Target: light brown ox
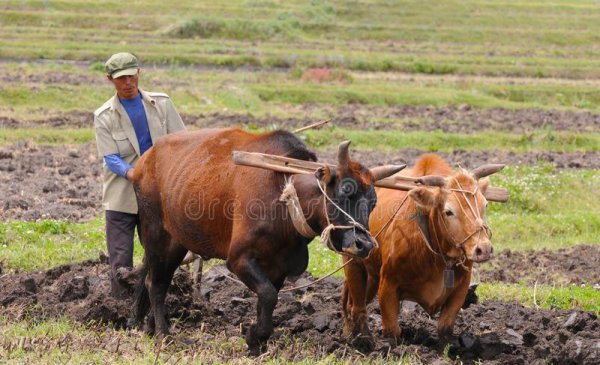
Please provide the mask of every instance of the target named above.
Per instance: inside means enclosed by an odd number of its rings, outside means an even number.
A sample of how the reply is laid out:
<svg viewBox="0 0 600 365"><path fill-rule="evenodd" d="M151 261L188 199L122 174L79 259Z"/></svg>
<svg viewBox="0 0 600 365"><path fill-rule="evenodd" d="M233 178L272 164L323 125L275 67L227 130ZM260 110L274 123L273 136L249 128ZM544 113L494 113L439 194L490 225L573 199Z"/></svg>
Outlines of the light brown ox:
<svg viewBox="0 0 600 365"><path fill-rule="evenodd" d="M501 169L504 165L486 165L470 173L465 171L454 173L446 162L436 155L428 154L420 158L414 168L405 170L400 174L422 178L423 182L437 187L428 186L416 187L409 192L377 188L378 204L369 218L370 231L379 241L379 248L374 249L367 259L355 259L344 268L346 279L342 297L344 322L343 331L345 336L365 335L371 341L366 306L378 294L384 336L397 339L402 335L398 320L400 301L409 300L417 302L430 314L441 311L438 323L438 333L443 343L449 338L458 312L464 301L470 284L472 263L488 261L492 254L491 233L486 224L485 210L487 203L484 194L489 184L489 178L478 180ZM452 287L445 287L444 276L447 269L453 273ZM422 217L422 224L418 225L419 213Z"/></svg>

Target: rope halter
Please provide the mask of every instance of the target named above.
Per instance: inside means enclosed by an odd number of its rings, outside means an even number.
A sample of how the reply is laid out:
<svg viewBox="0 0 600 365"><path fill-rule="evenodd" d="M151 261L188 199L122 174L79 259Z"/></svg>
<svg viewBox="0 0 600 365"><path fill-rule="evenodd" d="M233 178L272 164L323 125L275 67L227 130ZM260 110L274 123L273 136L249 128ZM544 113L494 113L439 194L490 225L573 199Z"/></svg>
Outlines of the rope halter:
<svg viewBox="0 0 600 365"><path fill-rule="evenodd" d="M356 229L361 230L369 236L371 236L368 230L345 211L328 196L326 192L326 186L324 187L319 179L315 176L317 181L317 185L323 196L324 210L327 225L320 234L320 242L324 244L330 249L337 252L331 240L332 230L352 229L356 239ZM285 203L288 208L294 226L299 233L305 238L312 239L318 235L309 225L302 210L297 193L293 184L293 177L286 178L286 182L279 200ZM336 225L331 222L327 207L327 202L331 203L337 210L347 217L350 221L350 225ZM372 240L376 243L375 239Z"/></svg>
<svg viewBox="0 0 600 365"><path fill-rule="evenodd" d="M477 234L479 238L483 232L491 240L492 234L491 230L482 218L479 212L478 202L476 196L479 188L478 184L473 191L465 190L457 179L455 179L459 189L446 188L454 194L461 193L473 215L473 217L476 221L476 227L474 231L468 234L462 239L456 239L451 232L442 213L436 214L437 221L443 226L448 239L453 246L461 252L461 254L458 259L454 259L447 260L448 256L443 252L438 235L435 229L432 230L438 247L439 252L437 252L431 247L430 240L428 236L419 225L417 225L428 249L433 253L441 257L447 267L451 267L454 260L456 260L456 264L461 266L468 271L469 269L464 265L467 255L464 248L464 243ZM471 194L475 199L475 209L466 195ZM465 216L468 217L467 213L460 203L459 206Z"/></svg>
<svg viewBox="0 0 600 365"><path fill-rule="evenodd" d="M492 235L492 231L481 216L479 211L478 202L476 195L479 189L479 185L477 184L472 192L463 188L459 181L455 178L457 184L460 189L448 189L455 195L460 192L467 204L475 220L476 226L475 230L469 234L463 239L460 241L454 238L450 232L444 219L441 219L442 222L455 247L463 249L464 243L476 234L480 237L481 233L484 232L491 241ZM475 208L473 207L466 194L471 194L474 198L475 204ZM459 206L465 216L468 216L461 204Z"/></svg>

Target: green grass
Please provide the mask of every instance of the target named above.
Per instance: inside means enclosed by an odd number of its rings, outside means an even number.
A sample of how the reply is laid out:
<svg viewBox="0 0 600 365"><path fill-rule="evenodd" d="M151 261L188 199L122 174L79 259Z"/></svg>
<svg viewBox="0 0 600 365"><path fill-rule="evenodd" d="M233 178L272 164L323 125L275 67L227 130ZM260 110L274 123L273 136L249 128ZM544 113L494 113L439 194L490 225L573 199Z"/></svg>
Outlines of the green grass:
<svg viewBox="0 0 600 365"><path fill-rule="evenodd" d="M507 204L490 203L489 216L490 225L494 232L494 246L499 249L538 249L542 247L553 249L565 247L580 243L598 243L597 239L600 235L600 172L596 170L558 170L544 165L531 167L509 167L493 177L493 184L508 189L511 195Z"/></svg>
<svg viewBox="0 0 600 365"><path fill-rule="evenodd" d="M100 217L88 222L80 223L69 223L64 221L42 220L34 222L16 221L0 222L0 261L4 261L7 268L12 270L17 269L27 271L45 269L65 264L91 259L98 259L100 252L106 252L104 225L104 219ZM137 263L141 262L142 249L136 239L135 250L135 259Z"/></svg>
<svg viewBox="0 0 600 365"><path fill-rule="evenodd" d="M485 150L496 149L520 153L532 151L551 151L562 152L585 151L600 151L600 134L589 133L583 134L578 134L567 132L558 132L551 130L538 130L534 132L519 135L499 132L479 132L471 134L463 134L445 133L441 131L429 132L412 132L369 130L350 130L333 127L317 131L312 130L306 131L306 140L309 146L320 149L332 146L344 140L351 140L353 147L357 149L383 151L397 151L403 148L416 147L429 151L449 152L457 149L472 150Z"/></svg>
<svg viewBox="0 0 600 365"><path fill-rule="evenodd" d="M526 306L532 307L536 306L548 309L570 309L579 308L595 312L597 316L600 315L600 291L588 285L578 286L572 285L564 287L538 286L534 288L518 284L496 283L481 283L476 290L480 300L486 300L515 301Z"/></svg>
<svg viewBox="0 0 600 365"><path fill-rule="evenodd" d="M25 140L44 145L54 145L77 144L89 143L95 141L95 133L93 129L67 129L46 127L46 128L5 129L0 129L0 145L5 144L9 144Z"/></svg>
<svg viewBox="0 0 600 365"><path fill-rule="evenodd" d="M439 131L429 132L371 131L351 130L333 127L327 129L304 132L306 142L311 147L319 150L330 149L336 146L343 140L351 140L354 149L392 152L411 147L417 147L427 151L450 152L457 149L470 150L487 150L491 149L521 153L536 151L571 152L600 151L600 134L594 133L584 133L558 132L551 130L541 130L524 134L514 134L494 132L481 132L469 134L452 134ZM0 129L0 145L5 145L24 140L28 140L39 144L46 145L80 144L95 141L94 131L90 129L37 127L33 128ZM251 128L257 132L262 130Z"/></svg>
<svg viewBox="0 0 600 365"><path fill-rule="evenodd" d="M583 80L547 80L537 84L534 79L516 83L503 78L455 77L432 76L389 78L385 74L359 73L350 74L340 69L333 70L344 77L321 83L300 78L306 68L298 67L287 72L238 70L227 72L204 68L192 68L175 65L158 68L142 65L140 87L151 90L160 90L170 95L180 113L196 115L206 113L250 113L257 116L270 115L301 118L331 115L327 110L339 106L361 105L382 108L404 105L461 106L466 104L478 108L499 108L518 109L529 108L600 111L600 84ZM8 62L0 65L0 72L6 74L6 81L0 82L0 115L22 119L41 119L71 111L91 113L114 94L114 89L101 72L101 63L81 64L44 64ZM297 107L308 103L316 106L310 109ZM394 121L402 120L402 116L394 116Z"/></svg>
<svg viewBox="0 0 600 365"><path fill-rule="evenodd" d="M514 1L499 3L479 1L407 1L400 3L381 1L291 1L274 3L267 1L196 2L188 0L169 5L155 0L132 4L126 9L119 8L116 2L106 2L98 5L83 1L31 2L8 0L0 12L1 36L5 41L0 49L0 57L37 59L60 58L99 61L123 46L112 41L117 34L127 40L127 47L149 62L238 66L253 65L261 67L331 65L359 70L398 71L421 73L444 73L552 77L561 76L583 78L597 77L599 48L590 46L599 43L600 26L594 14L597 5L593 1L529 3ZM129 21L123 22L113 16L117 10Z"/></svg>
<svg viewBox="0 0 600 365"><path fill-rule="evenodd" d="M388 78L384 75L367 73L350 74L338 68L333 71L348 77L320 83L299 78L306 68L295 68L287 72L242 70L227 72L178 66L155 68L142 65L140 87L150 90L160 90L170 95L180 113L196 115L206 113L250 113L257 116L270 115L303 118L310 116L317 118L332 107L360 105L382 108L404 105L461 106L466 104L478 108L501 108L516 109L531 108L600 111L600 84L586 81L550 80L538 84L533 80L515 83L502 78L456 77L447 78L435 76ZM91 113L114 94L114 89L99 70L99 63L85 64L57 64L11 63L0 64L0 72L5 73L7 81L0 82L0 115L22 119L41 119L71 111ZM316 106L309 109L297 107L308 103ZM397 115L395 120L403 119Z"/></svg>
<svg viewBox="0 0 600 365"><path fill-rule="evenodd" d="M175 363L198 364L214 363L225 364L256 364L256 358L246 356L246 343L241 337L235 336L227 338L224 334L204 331L198 328L185 330L176 334L174 342L157 345L155 340L137 331L119 330L104 326L78 324L66 318L35 320L27 317L18 321L0 314L0 355L3 364L44 363L129 364L170 364ZM365 360L361 354L348 353L343 358L341 354L327 354L316 341L299 341L289 334L284 334L273 343L269 343L268 353L261 358L261 363L270 364L328 364L341 365L358 363L381 364L392 362L400 364L410 364L421 363L416 356L408 354L403 357L392 356L385 361L381 359ZM182 342L183 338L194 342L193 346Z"/></svg>

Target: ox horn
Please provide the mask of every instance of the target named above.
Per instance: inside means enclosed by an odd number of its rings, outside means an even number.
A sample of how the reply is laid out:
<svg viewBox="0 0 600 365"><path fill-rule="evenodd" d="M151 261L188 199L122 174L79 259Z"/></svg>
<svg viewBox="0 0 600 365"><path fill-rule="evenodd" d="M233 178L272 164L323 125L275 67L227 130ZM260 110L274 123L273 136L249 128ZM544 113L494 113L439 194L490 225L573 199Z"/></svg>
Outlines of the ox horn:
<svg viewBox="0 0 600 365"><path fill-rule="evenodd" d="M427 175L419 178L415 181L418 184L426 185L427 186L431 186L444 187L446 184L445 178L443 176L433 175Z"/></svg>
<svg viewBox="0 0 600 365"><path fill-rule="evenodd" d="M350 162L349 151L348 151L351 141L347 140L349 141L344 141L339 144L338 151L338 164L341 166L348 166Z"/></svg>
<svg viewBox="0 0 600 365"><path fill-rule="evenodd" d="M471 172L472 174L477 180L495 173L501 170L505 167L505 164L487 164L479 167L475 169Z"/></svg>
<svg viewBox="0 0 600 365"><path fill-rule="evenodd" d="M375 181L381 180L388 177L393 175L398 172L404 169L407 166L404 164L400 165L387 165L375 167L370 169L370 170L374 177Z"/></svg>

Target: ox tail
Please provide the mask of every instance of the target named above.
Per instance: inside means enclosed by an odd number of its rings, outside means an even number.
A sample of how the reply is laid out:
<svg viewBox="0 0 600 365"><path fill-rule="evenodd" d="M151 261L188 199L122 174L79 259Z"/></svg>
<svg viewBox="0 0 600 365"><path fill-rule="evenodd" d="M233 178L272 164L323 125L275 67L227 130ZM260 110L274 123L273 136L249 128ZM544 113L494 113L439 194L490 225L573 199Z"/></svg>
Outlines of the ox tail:
<svg viewBox="0 0 600 365"><path fill-rule="evenodd" d="M141 327L146 316L149 311L150 307L150 300L148 290L145 284L146 279L148 272L148 265L147 254L145 254L140 272L139 278L135 288L134 297L134 302L133 315L128 324L131 327Z"/></svg>

